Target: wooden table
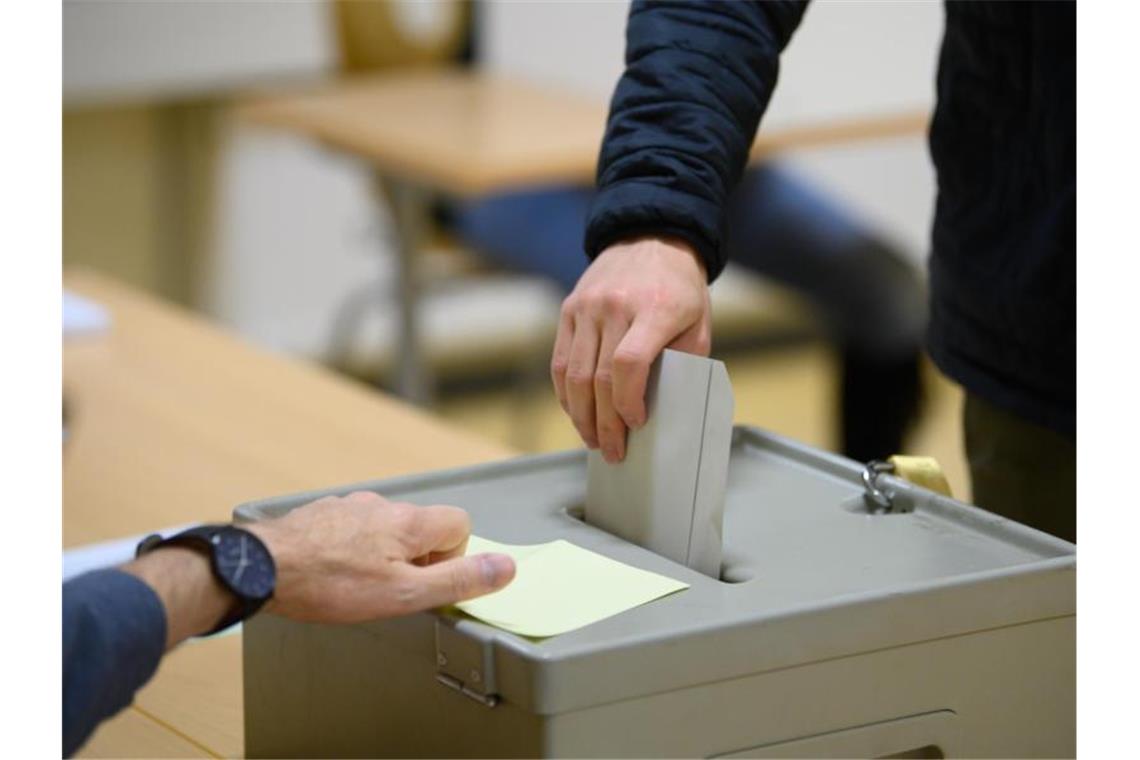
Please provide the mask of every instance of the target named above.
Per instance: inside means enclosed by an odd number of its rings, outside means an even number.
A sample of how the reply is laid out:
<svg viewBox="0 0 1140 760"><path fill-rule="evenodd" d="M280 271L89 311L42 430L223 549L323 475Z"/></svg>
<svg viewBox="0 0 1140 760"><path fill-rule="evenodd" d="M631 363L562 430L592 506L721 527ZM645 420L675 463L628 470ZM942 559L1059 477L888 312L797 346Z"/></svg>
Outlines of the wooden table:
<svg viewBox="0 0 1140 760"><path fill-rule="evenodd" d="M514 452L453 429L418 411L324 370L254 349L187 313L89 272L69 272L64 286L109 307L113 322L108 334L64 341L64 389L69 411L69 437L63 454L65 548L189 522L228 520L235 504L259 497L502 458ZM80 753L85 756L239 756L243 747L240 634L185 644L166 658L154 680L139 693L135 705L104 725Z"/></svg>
<svg viewBox="0 0 1140 760"><path fill-rule="evenodd" d="M415 311L420 285L415 262L427 229L430 194L477 195L540 184L592 184L608 108L603 101L465 70L433 69L353 79L288 94L263 96L250 100L240 113L254 122L296 132L369 162L373 168L378 199L386 205L396 232L398 321L399 391L406 399L423 400L430 396L431 380L423 360ZM779 151L922 133L929 119L926 112L908 112L822 124L807 124L781 130L761 130L751 153L755 160Z"/></svg>

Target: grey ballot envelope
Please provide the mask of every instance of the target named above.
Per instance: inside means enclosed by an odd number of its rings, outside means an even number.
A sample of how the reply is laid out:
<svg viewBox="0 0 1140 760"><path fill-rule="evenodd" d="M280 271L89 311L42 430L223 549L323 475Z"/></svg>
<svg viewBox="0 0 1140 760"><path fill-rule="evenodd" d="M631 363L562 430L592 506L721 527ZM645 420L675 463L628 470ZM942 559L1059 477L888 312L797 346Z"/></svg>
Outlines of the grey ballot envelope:
<svg viewBox="0 0 1140 760"><path fill-rule="evenodd" d="M628 435L625 461L610 466L596 450L589 453L587 495L584 518L588 523L714 578L719 577L722 557L724 503L731 446L734 401L726 369L722 362L666 349L651 369L646 391L647 424Z"/></svg>

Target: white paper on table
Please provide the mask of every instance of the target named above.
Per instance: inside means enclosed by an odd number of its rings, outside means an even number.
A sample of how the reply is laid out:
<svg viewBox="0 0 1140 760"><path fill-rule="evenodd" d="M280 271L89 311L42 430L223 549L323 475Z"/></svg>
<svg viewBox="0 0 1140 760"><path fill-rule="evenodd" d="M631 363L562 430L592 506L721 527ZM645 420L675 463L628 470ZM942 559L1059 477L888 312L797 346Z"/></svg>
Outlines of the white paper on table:
<svg viewBox="0 0 1140 760"><path fill-rule="evenodd" d="M140 541L153 533L161 534L165 538L199 524L189 523L111 540L83 545L63 551L63 582L86 572L125 563L134 558L136 549Z"/></svg>
<svg viewBox="0 0 1140 760"><path fill-rule="evenodd" d="M107 309L101 305L91 300L65 290L63 294L63 334L65 338L86 335L100 334L109 330L111 323L110 315Z"/></svg>

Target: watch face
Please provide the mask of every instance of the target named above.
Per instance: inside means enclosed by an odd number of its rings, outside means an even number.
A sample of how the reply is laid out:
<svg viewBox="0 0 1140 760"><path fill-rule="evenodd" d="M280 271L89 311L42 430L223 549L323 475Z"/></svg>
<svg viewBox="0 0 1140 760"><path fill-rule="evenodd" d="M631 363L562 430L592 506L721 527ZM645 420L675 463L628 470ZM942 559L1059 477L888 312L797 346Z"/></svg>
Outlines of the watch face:
<svg viewBox="0 0 1140 760"><path fill-rule="evenodd" d="M238 529L226 528L214 534L211 539L215 546L214 559L217 571L237 594L248 599L257 600L265 599L273 592L275 583L275 569L273 559L262 543L249 533Z"/></svg>

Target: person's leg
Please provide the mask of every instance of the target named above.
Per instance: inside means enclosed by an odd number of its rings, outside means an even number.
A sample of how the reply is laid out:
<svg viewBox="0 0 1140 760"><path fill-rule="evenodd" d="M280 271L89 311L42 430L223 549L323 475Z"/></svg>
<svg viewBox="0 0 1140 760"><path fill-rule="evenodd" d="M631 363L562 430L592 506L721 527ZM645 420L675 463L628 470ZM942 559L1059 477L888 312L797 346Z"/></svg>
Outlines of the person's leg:
<svg viewBox="0 0 1140 760"><path fill-rule="evenodd" d="M557 186L529 189L455 202L449 209L450 222L459 239L466 245L497 264L554 280L568 294L589 263L583 249L583 238L586 218L593 191L587 187Z"/></svg>
<svg viewBox="0 0 1140 760"><path fill-rule="evenodd" d="M768 164L747 172L730 203L726 241L729 259L800 291L819 311L841 353L841 446L844 454L862 462L902 452L904 435L917 413L920 397L920 358L926 314L925 292L918 272L895 249L844 212L842 208L776 165Z"/></svg>
<svg viewBox="0 0 1140 760"><path fill-rule="evenodd" d="M979 507L1075 543L1076 539L1076 443L1063 435L1026 421L967 392L963 415L967 455L970 468L974 503Z"/></svg>

